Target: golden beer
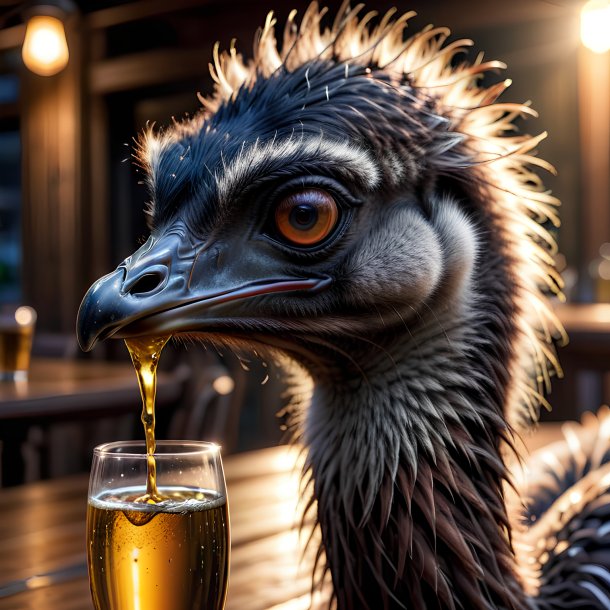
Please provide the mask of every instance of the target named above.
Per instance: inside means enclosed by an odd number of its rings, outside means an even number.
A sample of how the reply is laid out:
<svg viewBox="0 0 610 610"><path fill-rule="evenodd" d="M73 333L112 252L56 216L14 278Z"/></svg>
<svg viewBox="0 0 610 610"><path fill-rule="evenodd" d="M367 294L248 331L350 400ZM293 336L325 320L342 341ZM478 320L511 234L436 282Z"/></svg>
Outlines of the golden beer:
<svg viewBox="0 0 610 610"><path fill-rule="evenodd" d="M163 499L157 489L155 451L156 447L155 432L155 422L156 374L161 351L171 336L160 336L129 339L124 340L129 352L137 375L142 401L142 412L141 419L144 429L147 453L147 480L146 493L137 499L141 502L156 502Z"/></svg>
<svg viewBox="0 0 610 610"><path fill-rule="evenodd" d="M4 329L0 328L0 373L22 371L27 371L29 367L30 356L32 340L32 334L30 329L26 328Z"/></svg>
<svg viewBox="0 0 610 610"><path fill-rule="evenodd" d="M149 504L133 501L142 496L142 488L120 489L89 499L87 517L87 545L91 591L96 610L223 610L228 581L230 541L226 498L216 492L172 487L159 489L165 499L161 502Z"/></svg>
<svg viewBox="0 0 610 610"><path fill-rule="evenodd" d="M0 380L26 379L29 367L36 313L33 309L24 306L9 314L0 313Z"/></svg>

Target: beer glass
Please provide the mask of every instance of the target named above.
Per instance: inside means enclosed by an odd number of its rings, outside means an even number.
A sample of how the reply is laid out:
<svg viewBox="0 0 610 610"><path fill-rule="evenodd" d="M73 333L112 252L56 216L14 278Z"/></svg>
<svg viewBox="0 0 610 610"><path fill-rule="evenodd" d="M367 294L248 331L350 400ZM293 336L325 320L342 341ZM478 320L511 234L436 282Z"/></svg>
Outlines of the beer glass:
<svg viewBox="0 0 610 610"><path fill-rule="evenodd" d="M87 520L87 549L90 584L95 610L220 610L224 608L228 581L230 540L227 498L219 447L212 443L193 441L158 441L154 455L157 501L152 501L147 494L148 458L144 442L120 441L101 445L95 448L90 478Z"/></svg>
<svg viewBox="0 0 610 610"><path fill-rule="evenodd" d="M5 306L0 309L0 381L23 381L27 379L35 324L37 316L35 310L30 307L24 306L17 307Z"/></svg>

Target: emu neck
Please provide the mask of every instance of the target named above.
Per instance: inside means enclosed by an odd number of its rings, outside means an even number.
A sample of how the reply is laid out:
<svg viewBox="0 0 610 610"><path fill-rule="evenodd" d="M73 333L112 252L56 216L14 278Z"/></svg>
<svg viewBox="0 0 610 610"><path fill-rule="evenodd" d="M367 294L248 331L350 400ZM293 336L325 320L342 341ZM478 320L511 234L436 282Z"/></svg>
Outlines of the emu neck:
<svg viewBox="0 0 610 610"><path fill-rule="evenodd" d="M488 344L489 337L474 314L447 312L446 316L376 350L370 343L368 356L352 351L352 358L362 370L360 376L337 379L338 369L313 369L315 389L305 430L323 539L340 610L364 608L456 609L527 608L525 598L514 574L509 527L501 491L506 474L500 451L502 440L510 437L502 412L507 381L503 375L507 346Z"/></svg>

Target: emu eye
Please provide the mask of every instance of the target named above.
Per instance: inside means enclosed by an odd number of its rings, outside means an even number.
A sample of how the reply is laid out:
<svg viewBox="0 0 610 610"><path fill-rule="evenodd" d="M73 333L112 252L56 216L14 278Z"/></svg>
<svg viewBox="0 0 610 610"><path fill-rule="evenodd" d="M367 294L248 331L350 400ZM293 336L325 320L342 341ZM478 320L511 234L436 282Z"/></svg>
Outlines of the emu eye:
<svg viewBox="0 0 610 610"><path fill-rule="evenodd" d="M293 193L281 200L275 211L275 220L278 231L286 239L296 245L307 246L314 245L324 240L336 226L339 216L338 206L333 197L326 191L315 188L309 188Z"/></svg>

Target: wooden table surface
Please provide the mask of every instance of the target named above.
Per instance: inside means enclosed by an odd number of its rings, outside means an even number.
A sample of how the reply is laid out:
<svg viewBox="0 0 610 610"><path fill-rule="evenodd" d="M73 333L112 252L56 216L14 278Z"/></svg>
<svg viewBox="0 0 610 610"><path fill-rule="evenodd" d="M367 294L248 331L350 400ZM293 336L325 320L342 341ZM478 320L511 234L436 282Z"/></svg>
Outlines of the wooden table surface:
<svg viewBox="0 0 610 610"><path fill-rule="evenodd" d="M79 360L43 358L32 358L28 381L0 381L0 420L9 420L35 418L38 423L43 419L55 420L102 413L107 416L115 409L125 409L125 405L138 405L141 400L133 366L128 363L111 363L92 360ZM180 367L175 373L159 372L158 378L157 395L160 403L175 401L182 391L188 371Z"/></svg>
<svg viewBox="0 0 610 610"><path fill-rule="evenodd" d="M105 418L133 413L137 416L141 399L133 366L129 363L111 363L92 360L77 360L53 358L32 358L28 381L0 381L0 480L3 487L23 482L26 470L24 451L30 426L37 426L44 433L51 425L68 421L74 422L97 418ZM171 372L159 371L157 386L157 403L159 412L167 406L176 404L184 391L189 372L188 366L179 366ZM46 455L36 456L36 462L45 466Z"/></svg>
<svg viewBox="0 0 610 610"><path fill-rule="evenodd" d="M312 552L302 554L306 531L299 534L300 509L297 502L299 486L298 452L293 448L281 446L227 457L224 461L229 500L232 537L231 570L227 610L307 610L310 606ZM0 490L0 610L92 610L86 568L85 543L85 523L88 479L80 475ZM531 450L559 438L559 426L549 424L527 442ZM314 600L313 608L322 608L324 600L322 594Z"/></svg>
<svg viewBox="0 0 610 610"><path fill-rule="evenodd" d="M565 328L569 338L567 345L558 348L558 357L564 373L564 377L553 381L549 401L553 408L552 412L543 416L547 420L554 419L558 420L576 418L586 410L597 410L601 404L610 404L610 304L604 303L574 304L556 304L554 311Z"/></svg>
<svg viewBox="0 0 610 610"><path fill-rule="evenodd" d="M299 478L295 463L297 453L285 446L227 457L225 467L229 498L232 539L230 589L227 610L308 609L310 597L310 560L305 559L300 566L299 535L295 526L301 517L297 505ZM92 610L86 568L85 541L85 524L88 478L81 475L0 490L0 610Z"/></svg>

